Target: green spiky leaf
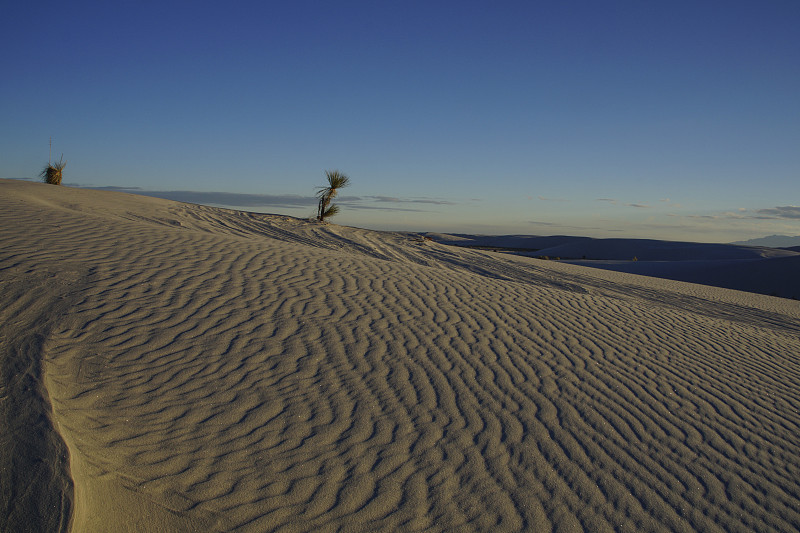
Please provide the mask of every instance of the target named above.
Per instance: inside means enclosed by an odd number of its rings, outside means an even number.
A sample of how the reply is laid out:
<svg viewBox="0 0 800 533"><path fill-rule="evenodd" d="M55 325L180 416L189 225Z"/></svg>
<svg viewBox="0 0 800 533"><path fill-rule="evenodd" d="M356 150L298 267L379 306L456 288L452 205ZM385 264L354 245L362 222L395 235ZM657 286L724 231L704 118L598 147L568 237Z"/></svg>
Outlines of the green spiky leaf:
<svg viewBox="0 0 800 533"><path fill-rule="evenodd" d="M349 185L349 177L341 173L337 169L332 171L326 171L326 175L329 185L328 189L335 190L345 187Z"/></svg>
<svg viewBox="0 0 800 533"><path fill-rule="evenodd" d="M339 213L339 209L340 210L338 205L333 204L328 207L323 214L322 217L323 221L326 218L333 216Z"/></svg>
<svg viewBox="0 0 800 533"><path fill-rule="evenodd" d="M336 197L338 193L338 189L345 187L349 185L349 177L336 170L326 170L326 177L328 182L328 186L318 187L316 195L319 199L318 212L317 216L318 220L323 221L326 217L335 215L340 209L336 206L330 205L331 200Z"/></svg>

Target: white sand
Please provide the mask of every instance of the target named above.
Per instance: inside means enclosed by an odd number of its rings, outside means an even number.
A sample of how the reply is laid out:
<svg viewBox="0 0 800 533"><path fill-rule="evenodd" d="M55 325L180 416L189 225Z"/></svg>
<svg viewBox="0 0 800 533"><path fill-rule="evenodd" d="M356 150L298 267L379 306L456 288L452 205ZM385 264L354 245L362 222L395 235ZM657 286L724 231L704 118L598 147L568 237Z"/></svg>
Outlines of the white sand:
<svg viewBox="0 0 800 533"><path fill-rule="evenodd" d="M118 193L0 180L0 345L4 374L1 405L30 405L4 412L4 467L25 471L0 483L3 508L38 512L51 525L71 509L71 531L556 531L797 531L800 524L800 304L784 299L422 242L406 236L198 206ZM49 501L24 495L35 459L8 449L9 443L31 438L31 426L17 422L51 403L54 443L40 452L55 481L38 485ZM13 363L42 360L42 371L29 374L42 383L41 397L11 379ZM0 529L20 530L21 512L6 511ZM69 463L59 470L58 442L69 450Z"/></svg>

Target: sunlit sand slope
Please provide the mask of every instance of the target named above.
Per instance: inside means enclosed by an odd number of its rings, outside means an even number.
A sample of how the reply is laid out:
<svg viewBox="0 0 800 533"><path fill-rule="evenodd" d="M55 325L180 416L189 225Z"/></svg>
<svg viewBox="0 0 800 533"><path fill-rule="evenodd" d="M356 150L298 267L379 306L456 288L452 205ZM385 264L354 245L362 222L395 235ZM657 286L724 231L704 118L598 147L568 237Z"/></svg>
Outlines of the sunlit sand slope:
<svg viewBox="0 0 800 533"><path fill-rule="evenodd" d="M0 274L4 280L60 279L57 314L44 297L27 304L41 330L43 405L52 405L53 433L69 447L69 477L74 484L72 531L556 531L796 531L800 526L800 312L796 301L444 246L404 236L126 195L0 180ZM0 326L4 357L13 359L19 324L5 320ZM2 292L0 306L8 308L18 296Z"/></svg>

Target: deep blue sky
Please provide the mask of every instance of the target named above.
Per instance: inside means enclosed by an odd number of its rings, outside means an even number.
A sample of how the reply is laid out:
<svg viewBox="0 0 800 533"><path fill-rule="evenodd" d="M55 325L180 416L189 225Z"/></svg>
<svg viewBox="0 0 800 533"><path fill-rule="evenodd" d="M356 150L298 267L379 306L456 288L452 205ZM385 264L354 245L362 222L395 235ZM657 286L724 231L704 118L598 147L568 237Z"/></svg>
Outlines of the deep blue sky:
<svg viewBox="0 0 800 533"><path fill-rule="evenodd" d="M34 177L46 162L51 135L54 155L65 154L65 182L86 186L137 187L143 190L237 193L242 196L195 195L191 198L298 216L312 215L314 186L323 185L325 169L338 169L350 175L353 186L342 191L342 211L335 222L379 229L575 235L729 241L776 233L800 235L800 158L800 1L595 1L529 2L234 2L4 2L0 26L0 177Z"/></svg>

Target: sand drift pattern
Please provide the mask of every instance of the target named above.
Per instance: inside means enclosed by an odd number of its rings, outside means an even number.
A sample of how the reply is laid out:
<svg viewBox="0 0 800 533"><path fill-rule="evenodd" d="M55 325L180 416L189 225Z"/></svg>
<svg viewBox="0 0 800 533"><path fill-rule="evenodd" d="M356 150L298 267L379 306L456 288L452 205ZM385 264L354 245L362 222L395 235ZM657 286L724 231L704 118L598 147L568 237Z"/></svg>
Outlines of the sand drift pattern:
<svg viewBox="0 0 800 533"><path fill-rule="evenodd" d="M52 329L44 344L45 384L54 405L56 427L69 447L76 489L74 531L88 530L115 511L94 509L88 496L113 485L120 507L132 501L175 530L266 531L354 530L461 531L794 531L800 528L800 319L763 296L751 305L726 290L706 288L700 294L673 282L645 282L618 273L615 282L579 268L416 242L408 237L237 212L92 191L68 190L64 198L47 198L39 184L19 184L21 191L1 200L3 242L0 271L22 273L38 264L77 264L89 270L70 310Z"/></svg>

